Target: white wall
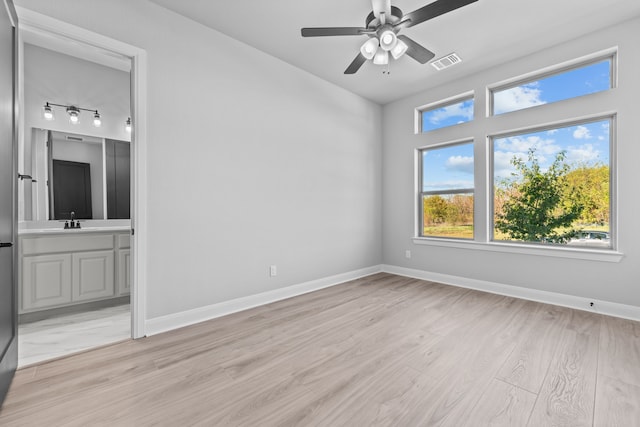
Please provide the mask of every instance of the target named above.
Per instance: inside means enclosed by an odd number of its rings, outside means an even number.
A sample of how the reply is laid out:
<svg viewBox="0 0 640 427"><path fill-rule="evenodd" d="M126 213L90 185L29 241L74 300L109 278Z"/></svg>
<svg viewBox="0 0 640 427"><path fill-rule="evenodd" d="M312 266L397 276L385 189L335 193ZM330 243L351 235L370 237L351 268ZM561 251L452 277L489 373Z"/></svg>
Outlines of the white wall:
<svg viewBox="0 0 640 427"><path fill-rule="evenodd" d="M38 128L129 141L131 135L124 130L125 121L130 115L130 81L129 73L25 43L24 48L24 113L25 129ZM64 108L54 106L55 120L51 121L45 120L42 114L42 108L46 102L75 106L90 109L97 109L101 115L102 125L98 128L93 126L93 116L91 112L81 111L80 122L75 125L70 123Z"/></svg>
<svg viewBox="0 0 640 427"><path fill-rule="evenodd" d="M386 264L412 269L514 286L636 306L640 306L640 222L637 217L640 210L638 163L640 152L637 125L640 112L638 107L640 56L636 41L640 38L640 22L638 19L543 51L437 88L386 105L383 112L383 259ZM488 123L500 122L507 130L520 126L515 114L484 118L486 84L498 82L615 46L619 46L618 88L593 97L602 101L600 112L617 111L618 210L619 250L625 254L621 262L615 263L432 246L415 245L412 241L415 226L414 153L416 148L431 144L430 135L437 135L438 140L446 141L455 134L451 128L420 135L414 134L414 108L472 90L476 93L476 120L465 125L465 133L483 143L486 137ZM548 123L565 115L562 102L553 107L527 112L538 115L540 123ZM485 174L486 149L480 144L475 151L476 173ZM488 217L481 211L476 217L476 224L486 223ZM476 189L476 198L484 194L487 188L480 184ZM412 259L405 258L405 250L412 250ZM581 101L571 100L572 106Z"/></svg>
<svg viewBox="0 0 640 427"><path fill-rule="evenodd" d="M148 65L148 249L148 315L150 319L380 264L381 260L381 125L381 107L243 44L146 1L78 1L21 0L16 4L147 50ZM278 277L267 277L270 264L278 265Z"/></svg>

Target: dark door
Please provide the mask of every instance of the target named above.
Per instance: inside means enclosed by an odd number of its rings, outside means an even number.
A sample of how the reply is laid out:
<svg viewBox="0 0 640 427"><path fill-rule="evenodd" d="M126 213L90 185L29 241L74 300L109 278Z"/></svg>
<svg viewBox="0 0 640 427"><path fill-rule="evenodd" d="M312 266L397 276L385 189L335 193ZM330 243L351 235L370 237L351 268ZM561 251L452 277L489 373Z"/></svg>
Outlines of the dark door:
<svg viewBox="0 0 640 427"><path fill-rule="evenodd" d="M12 0L2 0L0 4L0 358L0 405L4 400L17 366L17 314L16 251L15 238L17 218L16 211L17 202L16 139L16 112L15 101L16 75L15 58L17 33L15 27L17 19Z"/></svg>
<svg viewBox="0 0 640 427"><path fill-rule="evenodd" d="M86 163L53 159L53 183L54 205L54 217L51 219L65 220L70 218L71 212L75 212L75 219L92 219L91 177L90 172L90 164Z"/></svg>
<svg viewBox="0 0 640 427"><path fill-rule="evenodd" d="M130 160L130 143L128 142L106 139L105 150L107 201L107 215L108 219L130 219Z"/></svg>

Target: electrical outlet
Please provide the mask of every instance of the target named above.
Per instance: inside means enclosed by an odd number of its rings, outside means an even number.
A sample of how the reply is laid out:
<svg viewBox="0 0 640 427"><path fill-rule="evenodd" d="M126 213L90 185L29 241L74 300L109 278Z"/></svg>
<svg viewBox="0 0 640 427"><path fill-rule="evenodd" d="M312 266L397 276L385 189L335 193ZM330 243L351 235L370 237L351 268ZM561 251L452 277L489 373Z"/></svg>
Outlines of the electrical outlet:
<svg viewBox="0 0 640 427"><path fill-rule="evenodd" d="M275 265L271 265L270 268L270 276L273 277L277 276L277 266Z"/></svg>
<svg viewBox="0 0 640 427"><path fill-rule="evenodd" d="M410 250L406 250L405 253L405 257L408 259L412 258L411 257L411 252Z"/></svg>

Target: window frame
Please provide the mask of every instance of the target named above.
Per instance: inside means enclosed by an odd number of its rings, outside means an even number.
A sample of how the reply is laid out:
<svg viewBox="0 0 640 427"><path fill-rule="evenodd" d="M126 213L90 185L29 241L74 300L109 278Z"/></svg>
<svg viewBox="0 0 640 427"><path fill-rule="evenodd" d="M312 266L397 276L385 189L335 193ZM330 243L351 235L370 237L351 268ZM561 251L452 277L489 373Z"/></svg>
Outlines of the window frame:
<svg viewBox="0 0 640 427"><path fill-rule="evenodd" d="M457 125L467 123L475 119L476 113L475 91L472 90L427 104L415 108L415 134L423 134L439 130L440 129L453 127ZM426 112L443 108L470 100L473 100L473 114L471 120L466 122L457 124L444 126L439 128L423 131L423 114Z"/></svg>
<svg viewBox="0 0 640 427"><path fill-rule="evenodd" d="M530 109L587 96L592 94L587 94L575 96L561 100L498 114L495 113L495 93L538 81L553 76L558 75L609 60L609 69L610 86L608 91L617 87L617 49L610 49L603 52L595 53L591 55L562 63L539 70L528 73L487 86L487 104L486 117L493 117L530 110ZM595 93L604 92L604 91L593 92Z"/></svg>
<svg viewBox="0 0 640 427"><path fill-rule="evenodd" d="M442 239L458 241L475 241L475 196L476 198L475 185L476 178L475 173L475 154L474 157L474 188L460 188L444 190L439 190L423 191L424 185L423 179L424 175L423 154L425 151L445 148L455 146L469 144L475 150L475 141L471 137L458 140L444 142L422 147L416 149L417 165L417 197L416 201L418 210L416 229L417 231L416 235L420 238L435 239ZM461 238L438 236L424 235L424 204L423 197L426 195L444 195L467 194L472 193L474 200L474 225L472 238Z"/></svg>
<svg viewBox="0 0 640 427"><path fill-rule="evenodd" d="M617 214L614 201L617 200L617 187L615 179L617 167L616 156L616 130L617 112L608 114L600 114L577 119L559 121L552 123L524 128L487 135L488 161L488 191L489 195L488 212L488 242L507 245L517 244L534 246L544 248L554 247L565 249L566 245L554 245L514 240L495 240L495 164L494 159L496 139L512 137L530 133L541 132L582 125L602 121L609 122L609 197L609 231L611 244L610 248L604 248L599 250L616 252L617 248ZM569 247L578 251L592 249L593 247L582 249Z"/></svg>

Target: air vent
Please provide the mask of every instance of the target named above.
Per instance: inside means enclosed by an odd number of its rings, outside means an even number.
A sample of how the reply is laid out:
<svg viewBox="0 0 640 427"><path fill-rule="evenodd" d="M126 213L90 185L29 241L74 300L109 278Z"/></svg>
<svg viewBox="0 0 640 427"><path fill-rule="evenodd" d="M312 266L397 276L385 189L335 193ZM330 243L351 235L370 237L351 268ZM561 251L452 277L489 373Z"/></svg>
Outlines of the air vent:
<svg viewBox="0 0 640 427"><path fill-rule="evenodd" d="M67 135L66 138L68 140L80 142L83 142L83 138L81 137L71 136Z"/></svg>
<svg viewBox="0 0 640 427"><path fill-rule="evenodd" d="M454 65L463 61L456 53L451 53L430 63L431 65L439 71Z"/></svg>

